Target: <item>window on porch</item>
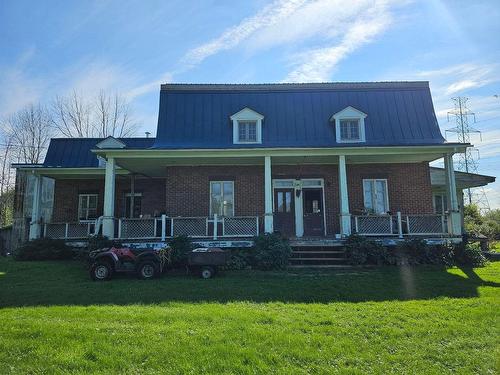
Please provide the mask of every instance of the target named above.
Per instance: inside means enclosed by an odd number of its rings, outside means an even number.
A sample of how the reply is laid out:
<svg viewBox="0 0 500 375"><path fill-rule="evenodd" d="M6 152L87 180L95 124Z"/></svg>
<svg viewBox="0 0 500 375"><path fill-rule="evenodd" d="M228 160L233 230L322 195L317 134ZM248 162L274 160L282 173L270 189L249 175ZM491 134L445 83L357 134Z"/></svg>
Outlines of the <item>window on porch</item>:
<svg viewBox="0 0 500 375"><path fill-rule="evenodd" d="M125 217L130 218L128 217L136 218L140 217L142 213L142 194L140 193L127 193L125 197ZM133 210L132 207L132 202L133 200ZM133 199L132 200L132 195L133 195Z"/></svg>
<svg viewBox="0 0 500 375"><path fill-rule="evenodd" d="M365 209L368 213L381 214L387 213L389 210L388 194L387 183L387 179L364 179L363 182L364 204Z"/></svg>
<svg viewBox="0 0 500 375"><path fill-rule="evenodd" d="M78 214L79 220L88 220L97 218L97 208L98 194L79 194L79 199Z"/></svg>
<svg viewBox="0 0 500 375"><path fill-rule="evenodd" d="M216 214L220 216L234 216L234 181L211 181L210 184L210 216Z"/></svg>

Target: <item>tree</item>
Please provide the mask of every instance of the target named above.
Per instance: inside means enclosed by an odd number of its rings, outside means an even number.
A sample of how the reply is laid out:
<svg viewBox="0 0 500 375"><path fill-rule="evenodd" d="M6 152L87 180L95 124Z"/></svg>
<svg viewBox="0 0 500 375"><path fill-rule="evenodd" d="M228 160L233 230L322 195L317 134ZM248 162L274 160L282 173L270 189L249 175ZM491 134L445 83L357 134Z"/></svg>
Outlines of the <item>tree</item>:
<svg viewBox="0 0 500 375"><path fill-rule="evenodd" d="M482 216L479 209L475 204L464 206L464 222L467 233L475 235L483 235L492 240L500 238L500 209L493 210Z"/></svg>
<svg viewBox="0 0 500 375"><path fill-rule="evenodd" d="M13 115L9 117L4 131L6 140L10 143L10 147L5 149L6 154L12 152L19 163L36 164L41 162L53 132L52 121L51 115L47 108L39 104L35 106L31 104L20 110Z"/></svg>
<svg viewBox="0 0 500 375"><path fill-rule="evenodd" d="M110 95L102 89L95 98L87 99L73 90L71 95L64 97L56 97L52 104L52 114L54 126L63 136L71 138L88 137L97 137L104 138L108 136L125 137L132 135L134 130L135 125L132 119L130 107L125 99L119 94Z"/></svg>

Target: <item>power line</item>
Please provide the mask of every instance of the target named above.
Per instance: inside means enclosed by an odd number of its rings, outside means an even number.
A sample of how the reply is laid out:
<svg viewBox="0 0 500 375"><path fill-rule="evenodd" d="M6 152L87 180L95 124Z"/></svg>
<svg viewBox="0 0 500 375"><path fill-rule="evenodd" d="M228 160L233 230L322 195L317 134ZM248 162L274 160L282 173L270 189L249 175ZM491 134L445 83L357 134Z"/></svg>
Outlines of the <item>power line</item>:
<svg viewBox="0 0 500 375"><path fill-rule="evenodd" d="M475 113L470 111L467 105L468 97L457 97L452 99L454 103L454 109L448 112L448 121L450 121L450 117L454 117L455 121L455 127L445 130L445 136L448 133L455 133L459 143L471 143L471 134L478 134L482 142L481 131L472 126L476 121ZM469 173L477 173L480 156L478 148L470 147L463 153L458 155L457 170ZM469 204L475 203L482 211L489 211L489 203L483 188L473 189L467 188L467 196ZM470 119L474 122L471 124Z"/></svg>

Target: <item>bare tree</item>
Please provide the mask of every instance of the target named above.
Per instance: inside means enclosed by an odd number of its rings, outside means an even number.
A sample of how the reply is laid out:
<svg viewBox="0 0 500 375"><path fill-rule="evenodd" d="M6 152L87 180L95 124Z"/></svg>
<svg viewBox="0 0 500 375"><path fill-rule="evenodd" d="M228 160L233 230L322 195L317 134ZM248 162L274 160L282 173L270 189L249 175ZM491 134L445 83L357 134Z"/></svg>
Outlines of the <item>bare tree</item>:
<svg viewBox="0 0 500 375"><path fill-rule="evenodd" d="M129 106L125 99L118 94L111 95L102 90L93 100L88 100L74 90L71 95L64 97L56 97L52 104L52 113L55 127L63 136L72 138L83 137L101 137L103 138L108 136L123 137L133 135L134 125L131 118L131 111Z"/></svg>
<svg viewBox="0 0 500 375"><path fill-rule="evenodd" d="M128 104L120 94L115 94L111 96L104 91L102 89L97 97L96 106L96 113L94 127L95 133L100 137L106 137L111 135L117 137L126 137L132 135L134 126L131 119L130 108Z"/></svg>
<svg viewBox="0 0 500 375"><path fill-rule="evenodd" d="M11 143L11 148L17 157L18 162L33 164L41 162L53 132L52 121L51 115L47 109L41 105L36 105L31 104L17 112L8 119L7 126L5 130Z"/></svg>
<svg viewBox="0 0 500 375"><path fill-rule="evenodd" d="M55 128L65 137L71 138L84 137L92 137L91 114L92 105L74 90L71 95L64 97L56 96L52 104L52 117Z"/></svg>

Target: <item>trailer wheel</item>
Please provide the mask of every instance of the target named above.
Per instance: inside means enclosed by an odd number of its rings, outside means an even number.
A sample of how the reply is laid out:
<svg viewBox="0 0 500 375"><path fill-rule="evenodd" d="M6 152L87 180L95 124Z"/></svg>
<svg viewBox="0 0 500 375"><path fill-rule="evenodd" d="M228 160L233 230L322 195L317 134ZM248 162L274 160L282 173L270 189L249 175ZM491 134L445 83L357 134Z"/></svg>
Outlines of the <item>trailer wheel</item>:
<svg viewBox="0 0 500 375"><path fill-rule="evenodd" d="M201 277L205 279L208 279L214 276L215 272L215 270L213 267L209 266L205 266L201 268Z"/></svg>

